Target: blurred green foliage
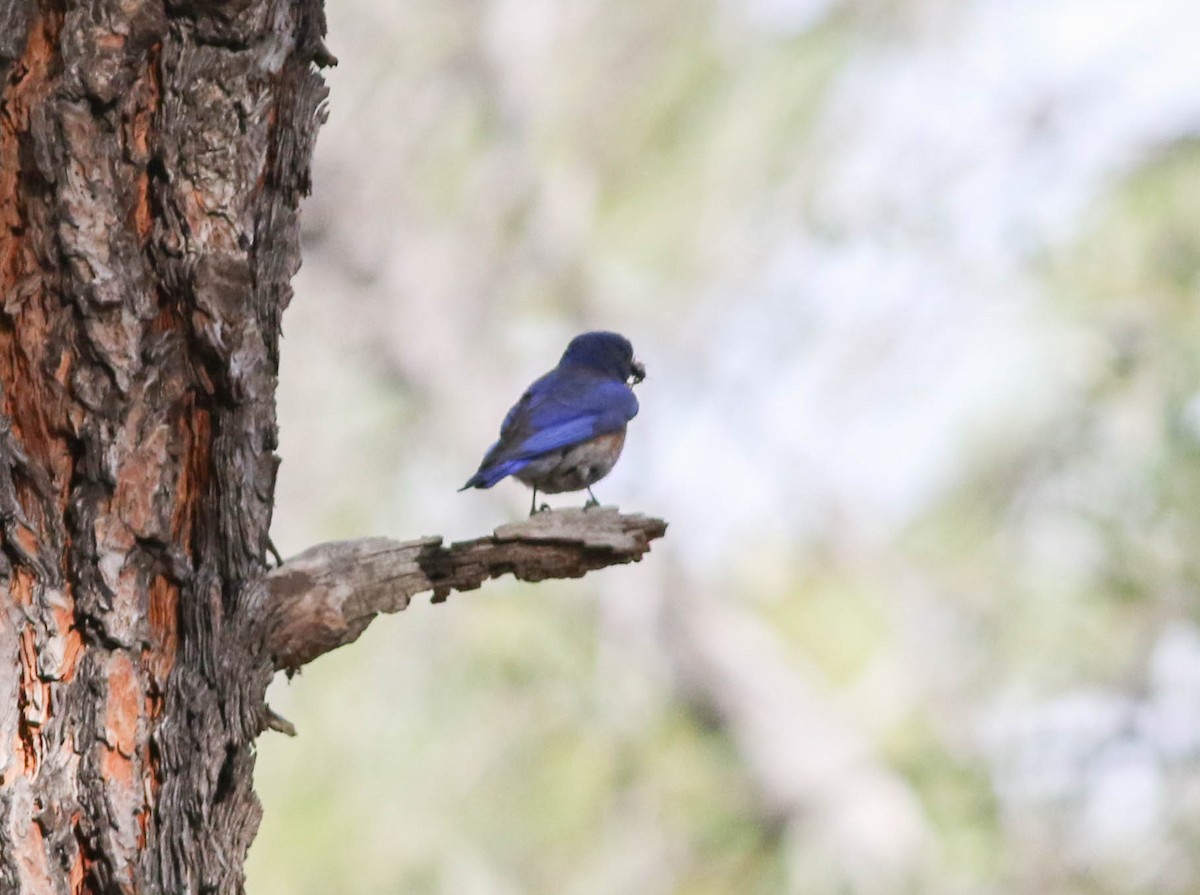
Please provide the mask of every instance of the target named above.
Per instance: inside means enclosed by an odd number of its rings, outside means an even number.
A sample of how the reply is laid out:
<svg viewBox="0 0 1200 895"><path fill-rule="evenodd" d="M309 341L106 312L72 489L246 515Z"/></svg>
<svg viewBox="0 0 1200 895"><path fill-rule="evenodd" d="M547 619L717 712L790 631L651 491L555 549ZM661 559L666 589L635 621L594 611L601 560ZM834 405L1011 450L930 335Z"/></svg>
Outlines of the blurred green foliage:
<svg viewBox="0 0 1200 895"><path fill-rule="evenodd" d="M946 479L898 531L874 538L833 524L801 533L770 526L742 533L737 555L718 559L658 550L643 566L537 587L502 583L375 622L357 644L320 659L295 682L275 684L271 705L298 725L299 739L263 738L256 775L266 814L248 866L252 895L591 893L706 895L828 892L1189 893L1200 878L1200 796L1195 749L1164 721L1191 710L1175 689L1162 645L1200 620L1200 143L1180 140L1143 159L1100 188L1070 233L1015 261L1036 289L1030 336L1048 348L1033 389L961 432ZM342 59L362 83L331 100L351 103L360 139L370 139L372 90L399 104L392 114L425 120L377 176L429 252L463 268L482 257L480 278L510 312L575 321L599 303L637 318L664 345L679 336L732 256L752 265L766 239L761 216L803 224L827 162L821 114L850 62L902 54L927 16L952 31L955 4L839 4L815 26L791 32L735 26L732 5L665 0L657 3L538 7L548 20L585 20L539 48L552 75L519 92L496 66L498 20L514 15L515 5L420 3L393 21L367 4L331 3L332 34L380 31L375 55ZM856 733L845 752L899 784L924 828L899 868L877 876L858 853L840 846L871 827L830 821L825 792L860 787L849 759L813 776L814 808L787 810L774 803L728 709L678 672L665 617L714 592L761 628L833 719ZM404 503L424 526L416 483L448 456L448 411L402 357L380 382L361 356L336 361L338 384L316 415L364 456L367 484L355 498L348 481L304 488L338 496L300 506L305 537L365 535L387 504ZM1109 842L1103 822L1145 809L1142 792L1157 793L1155 820ZM464 342L495 320L489 291L478 315L460 312ZM421 348L440 305L404 317ZM834 245L850 235L815 213L809 228ZM374 485L384 463L413 466L390 490ZM826 721L785 710L779 722L801 733ZM284 413L283 457L316 448L294 436ZM321 305L323 279L306 294L302 277L296 304ZM331 313L352 318L361 299L352 290ZM883 221L884 242L901 241L904 219ZM684 371L707 362L682 350ZM684 516L667 539L689 537Z"/></svg>

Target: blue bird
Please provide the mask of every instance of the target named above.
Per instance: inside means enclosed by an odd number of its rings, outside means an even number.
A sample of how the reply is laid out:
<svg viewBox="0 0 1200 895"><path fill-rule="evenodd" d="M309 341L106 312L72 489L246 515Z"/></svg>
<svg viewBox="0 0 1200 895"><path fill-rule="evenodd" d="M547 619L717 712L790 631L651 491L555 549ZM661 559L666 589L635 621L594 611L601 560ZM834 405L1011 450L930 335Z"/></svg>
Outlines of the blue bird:
<svg viewBox="0 0 1200 895"><path fill-rule="evenodd" d="M567 347L556 368L536 380L508 412L502 424L498 441L489 448L476 472L460 490L490 487L510 475L534 489L530 514L537 512L537 492L557 493L587 489L589 498L584 508L599 505L590 487L610 472L623 449L627 424L640 409L631 387L645 379L644 366L634 358L630 341L617 333L598 331L577 335Z"/></svg>

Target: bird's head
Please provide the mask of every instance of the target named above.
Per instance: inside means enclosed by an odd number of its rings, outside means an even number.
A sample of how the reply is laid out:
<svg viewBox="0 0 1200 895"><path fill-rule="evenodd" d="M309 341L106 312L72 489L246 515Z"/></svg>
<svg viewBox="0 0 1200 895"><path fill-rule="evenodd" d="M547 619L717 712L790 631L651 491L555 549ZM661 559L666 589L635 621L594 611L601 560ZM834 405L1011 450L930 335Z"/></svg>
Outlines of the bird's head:
<svg viewBox="0 0 1200 895"><path fill-rule="evenodd" d="M595 331L582 334L572 339L562 357L559 366L580 366L595 370L625 382L640 383L645 377L645 369L642 363L634 359L631 343L623 336L613 332Z"/></svg>

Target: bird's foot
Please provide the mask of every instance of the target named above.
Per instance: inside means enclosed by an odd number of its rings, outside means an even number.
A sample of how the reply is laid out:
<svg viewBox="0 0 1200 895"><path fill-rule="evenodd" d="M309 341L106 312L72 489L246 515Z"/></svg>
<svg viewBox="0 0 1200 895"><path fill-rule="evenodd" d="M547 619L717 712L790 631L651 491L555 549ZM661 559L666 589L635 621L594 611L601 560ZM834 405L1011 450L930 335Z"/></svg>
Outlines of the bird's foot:
<svg viewBox="0 0 1200 895"><path fill-rule="evenodd" d="M530 518L541 513L550 512L551 508L549 504L543 503L542 505L531 509Z"/></svg>
<svg viewBox="0 0 1200 895"><path fill-rule="evenodd" d="M585 503L583 509L586 512L588 509L600 507L600 502L594 498L589 498Z"/></svg>

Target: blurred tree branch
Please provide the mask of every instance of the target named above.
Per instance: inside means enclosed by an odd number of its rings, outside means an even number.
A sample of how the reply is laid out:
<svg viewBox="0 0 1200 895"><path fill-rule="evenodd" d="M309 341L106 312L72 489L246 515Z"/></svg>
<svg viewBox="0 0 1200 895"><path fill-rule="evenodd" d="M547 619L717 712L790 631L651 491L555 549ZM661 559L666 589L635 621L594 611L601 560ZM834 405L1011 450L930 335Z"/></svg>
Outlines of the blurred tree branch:
<svg viewBox="0 0 1200 895"><path fill-rule="evenodd" d="M649 550L650 542L665 535L666 521L640 515L623 515L615 508L561 510L537 514L524 521L499 527L492 535L444 546L440 535L404 542L375 537L316 545L295 556L270 573L266 578L267 644L278 670L294 671L324 653L356 640L377 614L402 611L420 593L432 590L434 602L444 601L451 591L475 590L485 581L508 573L526 581L581 577L592 570L640 560Z"/></svg>
<svg viewBox="0 0 1200 895"><path fill-rule="evenodd" d="M719 722L736 744L758 793L765 824L785 824L793 835L802 835L809 860L826 862L825 872L849 891L894 893L921 872L934 833L912 785L891 767L852 718L847 718L835 698L821 687L820 674L788 654L771 628L732 601L718 599L699 586L664 587L666 594L686 593L685 601L668 595L662 620L662 645L683 693ZM817 827L820 835L796 832Z"/></svg>

